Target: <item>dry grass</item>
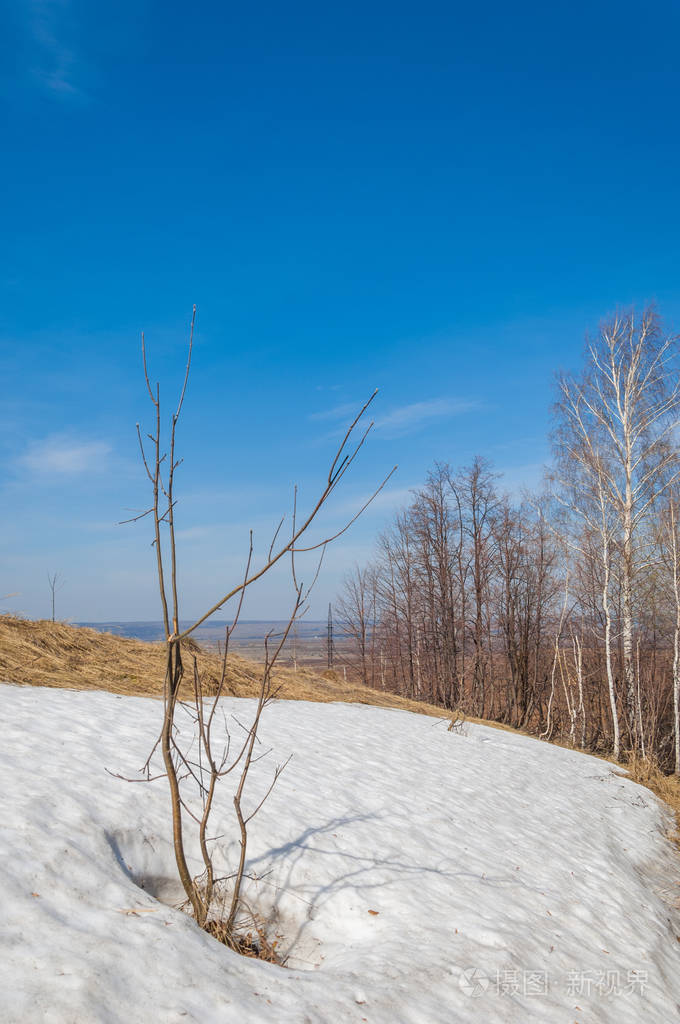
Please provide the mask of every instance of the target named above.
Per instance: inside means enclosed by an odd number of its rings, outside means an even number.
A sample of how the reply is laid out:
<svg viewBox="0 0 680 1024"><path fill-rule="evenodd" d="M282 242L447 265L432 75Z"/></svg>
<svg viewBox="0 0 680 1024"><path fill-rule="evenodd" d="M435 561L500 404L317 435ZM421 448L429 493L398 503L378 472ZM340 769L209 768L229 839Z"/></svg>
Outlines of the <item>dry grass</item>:
<svg viewBox="0 0 680 1024"><path fill-rule="evenodd" d="M234 935L229 932L224 922L217 920L208 920L203 929L218 941L234 951L246 957L257 959L280 966L286 966L286 958L281 956L278 951L279 940L269 941L266 932L266 928L255 921L251 929L243 934Z"/></svg>
<svg viewBox="0 0 680 1024"><path fill-rule="evenodd" d="M162 693L165 665L165 644L150 643L85 628L43 620L33 621L5 614L0 616L0 680L17 684L86 690L104 690L117 694L159 697ZM281 667L274 672L274 679L282 698L320 702L342 701L403 709L443 718L451 716L444 709L410 700L385 692L343 682L335 673L325 673L325 678L310 670ZM260 666L235 654L230 654L225 693L230 696L253 697L258 695L262 671ZM215 653L204 651L189 642L188 647L199 655L199 665L207 692L216 684L221 672L221 660Z"/></svg>
<svg viewBox="0 0 680 1024"><path fill-rule="evenodd" d="M666 775L654 760L643 758L639 755L632 755L623 764L632 780L648 788L669 805L674 813L676 826L674 832L668 836L680 850L680 779L674 775Z"/></svg>

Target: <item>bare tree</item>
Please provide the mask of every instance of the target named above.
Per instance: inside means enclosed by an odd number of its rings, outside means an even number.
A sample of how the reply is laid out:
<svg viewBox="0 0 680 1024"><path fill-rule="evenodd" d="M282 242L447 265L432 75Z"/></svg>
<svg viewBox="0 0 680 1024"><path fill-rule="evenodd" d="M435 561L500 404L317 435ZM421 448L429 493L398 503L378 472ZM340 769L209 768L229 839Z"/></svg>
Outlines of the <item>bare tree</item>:
<svg viewBox="0 0 680 1024"><path fill-rule="evenodd" d="M616 526L616 509L612 502L608 486L608 467L596 445L596 441L583 415L582 388L563 377L560 381L562 397L557 406L558 427L553 437L556 460L555 480L558 486L555 494L569 518L561 524L563 535L573 552L584 560L593 559L598 560L599 597L604 627L603 639L608 692L613 734L613 755L617 760L620 755L620 732L612 657L612 612L611 605L612 549ZM570 529L575 520L575 529Z"/></svg>
<svg viewBox="0 0 680 1024"><path fill-rule="evenodd" d="M148 371L145 342L142 334L144 380L153 409L153 427L144 439L138 423L137 432L142 461L152 492L152 505L128 522L152 516L156 566L167 651L164 690L164 712L160 735L145 766L146 777L151 779L151 757L160 744L164 770L170 788L174 851L179 877L197 924L214 932L217 926L212 918L217 883L210 826L217 784L230 773L240 772L234 802L240 840L240 860L232 882L231 907L220 927L220 937L235 949L244 949L235 929L241 905L241 889L246 863L247 827L263 802L247 813L243 801L249 771L258 758L254 754L262 712L276 694L271 672L297 617L302 613L319 571L327 545L345 533L390 478L391 472L364 505L340 528L321 538L307 541L308 532L356 458L373 424L360 427L375 392L359 411L335 453L318 496L306 513L300 513L296 487L289 522L281 518L261 565L255 566L252 532L243 577L190 626L180 627L180 589L177 569L175 473L180 464L175 451L177 427L183 407L190 372L196 311L194 306L185 373L178 402L170 424L167 453L163 449L160 384L153 385ZM255 716L235 752L228 729L216 743L213 731L226 682L229 641L238 621L246 591L285 558L290 562L294 605L288 622L280 637L267 637L265 662ZM230 601L237 605L226 635L221 677L213 694L207 695L190 636L200 624ZM189 867L185 835L191 821L194 826L204 870L195 876ZM304 553L316 553L318 560L310 585L305 586L298 573L297 558ZM183 651L193 652L193 691L188 702L181 697L184 669ZM193 729L188 743L183 741L177 718L179 708L188 712ZM185 791L185 782L200 795L198 808ZM282 769L275 769L272 787Z"/></svg>
<svg viewBox="0 0 680 1024"><path fill-rule="evenodd" d="M491 659L490 640L489 603L494 557L494 521L499 508L499 498L495 487L498 476L492 470L488 460L477 455L470 466L461 471L456 481L450 483L463 510L463 528L470 542L470 576L472 587L472 597L469 603L473 613L472 623L469 628L473 644L473 664L472 699L478 714L484 714Z"/></svg>
<svg viewBox="0 0 680 1024"><path fill-rule="evenodd" d="M637 687L635 665L635 602L637 578L648 557L642 543L644 522L667 489L678 477L678 455L672 440L680 409L680 382L678 378L676 338L664 335L654 309L646 309L639 318L633 311L603 324L596 338L587 343L585 370L580 377L565 375L560 380L561 398L557 408L575 452L580 449L597 468L604 501L613 514L621 585L621 632L626 720L632 743L638 743ZM569 456L568 447L562 451L562 461Z"/></svg>
<svg viewBox="0 0 680 1024"><path fill-rule="evenodd" d="M364 685L374 687L376 679L376 635L378 620L375 568L370 565L362 569L357 566L344 579L342 593L336 604L336 609L339 615L345 639L350 647L350 668L356 671Z"/></svg>
<svg viewBox="0 0 680 1024"><path fill-rule="evenodd" d="M379 552L386 571L381 575L378 592L385 614L389 618L392 641L390 648L394 674L402 691L411 697L418 697L417 653L416 648L419 622L416 565L416 548L410 527L409 513L405 510L396 514L393 524L378 539Z"/></svg>
<svg viewBox="0 0 680 1024"><path fill-rule="evenodd" d="M458 707L463 695L465 660L465 596L461 573L463 556L464 536L459 504L451 500L452 474L447 464L437 464L428 474L425 486L416 492L411 511L412 528L418 551L418 584L421 595L422 631L431 696L452 709Z"/></svg>

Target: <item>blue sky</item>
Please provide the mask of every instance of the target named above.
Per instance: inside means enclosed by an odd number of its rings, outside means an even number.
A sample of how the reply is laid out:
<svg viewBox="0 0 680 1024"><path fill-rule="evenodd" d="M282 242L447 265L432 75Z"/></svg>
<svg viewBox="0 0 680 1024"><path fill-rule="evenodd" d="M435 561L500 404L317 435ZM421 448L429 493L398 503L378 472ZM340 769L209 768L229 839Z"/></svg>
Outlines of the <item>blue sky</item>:
<svg viewBox="0 0 680 1024"><path fill-rule="evenodd" d="M538 482L546 459L553 372L579 364L585 331L617 307L655 301L671 329L680 323L678 133L680 7L675 3L488 4L475 13L468 4L274 4L80 3L69 0L9 1L1 39L3 245L0 272L0 595L17 592L0 606L39 617L49 612L47 571L64 574L57 613L76 620L158 618L148 525L118 526L116 522L146 503L145 481L136 452L135 421L150 419L140 366L139 331L146 331L152 369L170 403L181 376L192 303L199 306L194 367L181 426L178 518L183 610L199 614L239 573L251 525L261 552L297 481L303 502L313 498L347 414L377 387L375 434L323 525L337 525L396 462L400 469L369 513L330 551L310 614L322 617L345 569L369 555L375 535L436 459L464 465L478 452L492 459L512 490ZM249 618L280 617L287 611L291 589L282 573L253 592L245 611Z"/></svg>

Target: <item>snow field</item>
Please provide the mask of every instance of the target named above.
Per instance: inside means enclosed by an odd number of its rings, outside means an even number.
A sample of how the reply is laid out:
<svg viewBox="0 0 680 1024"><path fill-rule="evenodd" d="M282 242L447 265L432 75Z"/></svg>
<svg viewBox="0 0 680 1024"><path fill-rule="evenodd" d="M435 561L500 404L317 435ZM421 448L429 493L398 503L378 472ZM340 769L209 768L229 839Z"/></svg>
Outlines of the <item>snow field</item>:
<svg viewBox="0 0 680 1024"><path fill-rule="evenodd" d="M38 1022L272 1022L276 1024L450 1024L454 1022L599 1022L667 1024L680 1020L680 915L666 895L680 884L679 861L667 837L671 815L649 791L619 776L607 762L505 731L467 724L465 734L447 731L445 722L405 712L357 705L280 702L265 711L261 749L274 748L252 771L247 798L253 806L268 786L275 764L294 756L250 829L247 898L272 924L290 958L286 969L240 957L213 940L171 905L182 896L175 877L166 782L127 784L104 770L132 776L144 762L160 725L161 705L152 699L1 685L3 716L0 775L5 806L0 826L0 1019L8 1024ZM238 842L231 803L232 782L225 782L216 814L218 868L235 865ZM224 706L247 722L254 702L230 699Z"/></svg>

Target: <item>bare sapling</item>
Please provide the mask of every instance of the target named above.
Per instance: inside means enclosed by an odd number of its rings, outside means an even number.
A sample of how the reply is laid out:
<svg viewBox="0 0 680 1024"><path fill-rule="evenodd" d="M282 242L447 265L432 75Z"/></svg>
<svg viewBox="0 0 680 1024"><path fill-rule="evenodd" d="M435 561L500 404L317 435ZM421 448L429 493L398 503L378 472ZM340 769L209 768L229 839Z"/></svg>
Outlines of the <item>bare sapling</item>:
<svg viewBox="0 0 680 1024"><path fill-rule="evenodd" d="M248 826L275 786L285 765L276 767L270 784L250 808L247 793L250 770L269 751L261 750L259 733L263 712L278 694L273 672L286 642L299 617L305 611L328 545L346 532L385 485L395 469L341 527L320 538L311 537L311 528L357 457L373 425L366 422L366 413L377 392L373 393L351 423L333 457L318 494L308 510L301 514L295 487L290 518L281 517L262 562L256 565L252 530L243 576L190 625L180 625L180 600L175 523L176 495L176 472L181 462L176 455L176 432L185 399L192 360L196 306L191 321L187 360L179 397L164 441L160 385L151 384L145 342L142 334L143 376L153 411L153 427L145 436L137 424L140 453L152 494L150 507L125 522L150 517L153 524L153 545L166 643L163 718L160 734L144 767L145 779L167 778L170 796L174 853L179 879L196 922L236 950L253 955L266 955L268 948L263 933L255 944L243 938L241 917L249 911L242 892L247 873ZM269 634L265 641L265 660L252 720L247 726L237 721L230 727L222 702L227 690L230 643L239 620L246 592L284 559L289 563L292 585L292 609L286 625L277 635ZM236 870L219 878L216 860L216 837L212 823L219 785L230 774L234 780L233 807L239 854ZM190 637L203 622L230 602L233 609L226 632L219 680L204 678L199 666L199 650ZM298 578L297 556L312 553L316 559L309 586ZM152 775L152 758L160 746L164 771ZM186 654L191 656L190 680L184 685ZM203 869L195 873L189 862L198 856ZM236 743L234 727L241 733Z"/></svg>

